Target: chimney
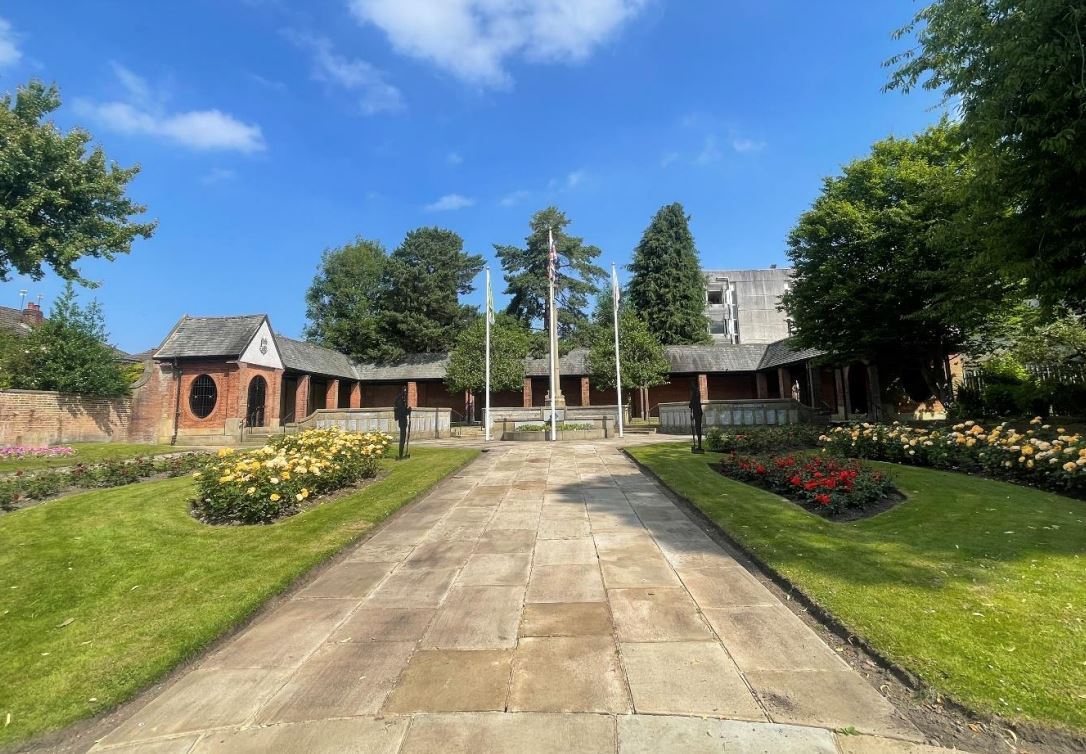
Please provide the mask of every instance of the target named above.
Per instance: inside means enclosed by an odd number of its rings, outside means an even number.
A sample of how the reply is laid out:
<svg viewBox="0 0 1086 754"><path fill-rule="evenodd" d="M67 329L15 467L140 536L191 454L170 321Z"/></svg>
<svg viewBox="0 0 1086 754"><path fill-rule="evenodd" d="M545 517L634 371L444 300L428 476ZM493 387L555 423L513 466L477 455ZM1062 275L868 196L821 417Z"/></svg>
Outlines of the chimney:
<svg viewBox="0 0 1086 754"><path fill-rule="evenodd" d="M42 323L43 319L43 315L41 307L38 303L26 303L25 309L22 312L22 321L29 325L34 326Z"/></svg>

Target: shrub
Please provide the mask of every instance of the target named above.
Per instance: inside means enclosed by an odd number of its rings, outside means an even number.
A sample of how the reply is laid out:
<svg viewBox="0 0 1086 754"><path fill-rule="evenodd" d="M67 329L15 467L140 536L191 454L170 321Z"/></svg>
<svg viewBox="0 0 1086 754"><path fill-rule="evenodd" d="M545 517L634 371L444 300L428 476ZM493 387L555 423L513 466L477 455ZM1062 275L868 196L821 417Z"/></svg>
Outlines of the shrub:
<svg viewBox="0 0 1086 754"><path fill-rule="evenodd" d="M982 471L992 476L1080 496L1086 495L1086 437L1042 422L1039 416L1030 421L1030 429L1023 432L1011 427L1008 422L989 428L971 420L945 428L918 428L895 423L888 425L867 423L835 428L819 438L824 449L838 456L865 458L964 471Z"/></svg>
<svg viewBox="0 0 1086 754"><path fill-rule="evenodd" d="M391 438L383 433L351 434L335 428L308 430L299 434L277 436L262 449L241 453L222 448L216 461L194 476L198 479L199 496L193 505L194 511L203 520L213 523L267 523L296 512L301 504L311 496L328 493L376 476L381 458L385 455Z"/></svg>
<svg viewBox="0 0 1086 754"><path fill-rule="evenodd" d="M744 456L733 454L722 459L718 469L728 477L763 487L831 514L837 514L849 509L860 509L883 500L894 491L893 485L885 475L855 461L847 461L817 456Z"/></svg>
<svg viewBox="0 0 1086 754"><path fill-rule="evenodd" d="M793 424L789 425L737 427L731 428L711 427L704 437L705 448L715 452L736 452L757 454L789 449L812 448L816 447L824 427L805 424Z"/></svg>
<svg viewBox="0 0 1086 754"><path fill-rule="evenodd" d="M594 425L590 423L575 423L557 422L556 427L557 431L576 431L593 429ZM546 432L550 432L550 423L542 424L528 424L517 426L514 431Z"/></svg>

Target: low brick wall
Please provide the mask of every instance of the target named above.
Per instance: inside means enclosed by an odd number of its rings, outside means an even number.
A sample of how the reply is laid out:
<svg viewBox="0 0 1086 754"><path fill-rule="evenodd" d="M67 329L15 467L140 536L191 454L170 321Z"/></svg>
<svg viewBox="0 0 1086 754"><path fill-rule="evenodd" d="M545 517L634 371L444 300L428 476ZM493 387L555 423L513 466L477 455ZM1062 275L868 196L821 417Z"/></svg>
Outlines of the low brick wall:
<svg viewBox="0 0 1086 754"><path fill-rule="evenodd" d="M57 443L128 441L131 412L131 399L127 397L106 398L57 393L52 391L0 390L0 445L44 446Z"/></svg>
<svg viewBox="0 0 1086 754"><path fill-rule="evenodd" d="M714 427L781 425L810 422L814 420L813 412L810 408L790 399L757 399L755 400L711 401L703 402L703 429ZM690 434L691 424L689 403L660 403L659 410L661 424L660 431L667 434Z"/></svg>

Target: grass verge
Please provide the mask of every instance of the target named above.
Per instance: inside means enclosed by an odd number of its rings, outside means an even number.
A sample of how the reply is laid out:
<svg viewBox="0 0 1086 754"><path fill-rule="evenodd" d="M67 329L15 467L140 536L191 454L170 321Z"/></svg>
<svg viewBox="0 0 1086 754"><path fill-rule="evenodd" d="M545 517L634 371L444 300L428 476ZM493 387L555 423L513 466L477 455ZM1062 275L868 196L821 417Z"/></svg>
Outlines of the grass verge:
<svg viewBox="0 0 1086 754"><path fill-rule="evenodd" d="M627 451L675 491L702 510L736 541L793 583L886 656L941 691L977 710L1082 732L1086 724L1086 503L1054 494L960 474L881 463L871 464L888 472L908 500L882 515L851 523L828 522L771 493L724 477L710 468L720 454L692 455L686 445L635 446Z"/></svg>
<svg viewBox="0 0 1086 754"><path fill-rule="evenodd" d="M157 455L184 451L186 449L168 445L111 443L73 443L67 446L74 449L75 453L69 456L12 458L0 459L0 473L4 473L74 466L78 464L89 464L112 460L127 459L147 455Z"/></svg>
<svg viewBox="0 0 1086 754"><path fill-rule="evenodd" d="M197 653L315 565L335 553L477 454L473 449L417 448L405 462L385 461L388 475L357 492L269 526L208 527L192 518L187 509L195 488L191 479L171 479L79 494L0 517L0 745L15 742L106 710L127 699Z"/></svg>

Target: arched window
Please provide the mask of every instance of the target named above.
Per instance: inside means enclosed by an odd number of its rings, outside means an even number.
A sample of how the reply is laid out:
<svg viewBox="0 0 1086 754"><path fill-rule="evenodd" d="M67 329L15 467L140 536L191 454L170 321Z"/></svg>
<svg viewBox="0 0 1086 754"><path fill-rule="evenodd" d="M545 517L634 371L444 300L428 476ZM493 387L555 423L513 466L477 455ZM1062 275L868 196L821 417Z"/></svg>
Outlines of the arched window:
<svg viewBox="0 0 1086 754"><path fill-rule="evenodd" d="M202 419L208 417L214 409L217 401L217 388L215 382L210 376L204 374L197 377L191 384L189 400L191 412L197 417Z"/></svg>

